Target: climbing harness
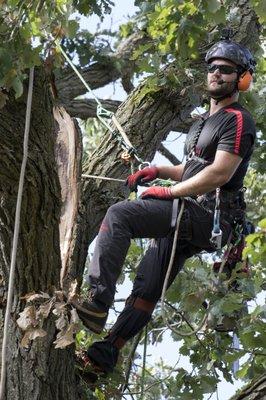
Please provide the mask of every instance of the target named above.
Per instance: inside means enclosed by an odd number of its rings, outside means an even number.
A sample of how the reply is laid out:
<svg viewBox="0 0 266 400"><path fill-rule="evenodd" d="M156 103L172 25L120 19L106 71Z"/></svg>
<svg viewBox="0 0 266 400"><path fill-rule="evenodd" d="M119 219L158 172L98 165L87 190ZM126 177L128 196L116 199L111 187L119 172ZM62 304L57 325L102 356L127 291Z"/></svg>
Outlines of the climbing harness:
<svg viewBox="0 0 266 400"><path fill-rule="evenodd" d="M136 149L132 144L126 134L124 130L113 113L113 112L107 110L103 107L101 103L75 66L65 52L60 44L58 40L55 40L56 44L58 48L68 63L74 71L85 87L88 91L93 97L97 104L97 109L96 114L101 123L106 127L111 134L112 139L118 142L122 149L124 149L123 155L122 159L128 163L134 158L140 165L139 167L140 169L146 166L150 166L149 162L143 160L139 155ZM119 134L110 125L105 119L110 119L118 130Z"/></svg>
<svg viewBox="0 0 266 400"><path fill-rule="evenodd" d="M15 274L16 259L18 243L18 239L20 226L20 219L22 199L26 166L28 155L28 147L29 135L31 112L33 88L34 72L34 67L31 67L29 75L29 82L27 102L26 113L24 136L23 151L23 158L21 166L19 183L16 207L15 218L15 222L13 238L13 242L11 256L11 261L9 277L8 292L4 326L2 349L2 362L1 371L0 394L0 400L4 400L5 393L6 371L6 365L8 330L9 324L12 305Z"/></svg>

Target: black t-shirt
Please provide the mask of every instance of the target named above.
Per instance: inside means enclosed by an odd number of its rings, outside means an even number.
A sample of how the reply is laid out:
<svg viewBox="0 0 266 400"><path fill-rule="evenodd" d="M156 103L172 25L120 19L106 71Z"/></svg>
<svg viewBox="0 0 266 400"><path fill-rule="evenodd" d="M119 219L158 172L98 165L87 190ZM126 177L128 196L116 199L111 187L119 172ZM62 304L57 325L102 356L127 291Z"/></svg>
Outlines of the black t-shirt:
<svg viewBox="0 0 266 400"><path fill-rule="evenodd" d="M182 181L186 180L199 172L214 160L217 149L239 155L242 159L241 163L232 177L221 189L228 190L239 190L243 185L243 180L247 170L250 158L252 154L256 135L255 124L253 119L249 112L238 103L234 103L229 106L226 106L210 116L206 113L192 125L187 136L185 144L185 154L189 154L193 148L195 140L193 141L199 130L200 126L203 126L194 150L197 157L189 159L185 165ZM201 162L203 158L207 163Z"/></svg>

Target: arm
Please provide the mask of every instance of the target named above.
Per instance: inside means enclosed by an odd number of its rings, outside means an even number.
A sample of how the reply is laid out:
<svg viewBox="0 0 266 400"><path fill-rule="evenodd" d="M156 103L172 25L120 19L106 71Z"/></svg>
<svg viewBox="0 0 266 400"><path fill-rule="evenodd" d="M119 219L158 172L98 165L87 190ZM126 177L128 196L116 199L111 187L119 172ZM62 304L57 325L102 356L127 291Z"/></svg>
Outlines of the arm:
<svg viewBox="0 0 266 400"><path fill-rule="evenodd" d="M171 188L171 192L174 197L182 197L192 195L198 195L206 193L214 190L218 187L223 185L230 180L233 175L241 162L242 158L238 155L227 152L226 151L218 150L213 163L205 168L194 176L185 181L179 183Z"/></svg>
<svg viewBox="0 0 266 400"><path fill-rule="evenodd" d="M158 171L158 177L164 179L169 179L169 178L175 181L179 181L181 180L184 169L184 165L180 164L181 165L173 166L159 166L157 167Z"/></svg>

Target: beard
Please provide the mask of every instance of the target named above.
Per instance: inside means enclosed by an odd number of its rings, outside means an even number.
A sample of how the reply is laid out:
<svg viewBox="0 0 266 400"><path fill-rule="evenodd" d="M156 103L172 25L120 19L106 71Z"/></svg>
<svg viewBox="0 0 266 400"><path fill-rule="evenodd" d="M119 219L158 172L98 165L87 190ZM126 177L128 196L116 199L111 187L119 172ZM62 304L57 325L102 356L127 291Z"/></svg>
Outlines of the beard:
<svg viewBox="0 0 266 400"><path fill-rule="evenodd" d="M234 80L233 82L225 82L221 84L217 84L213 87L212 88L211 84L207 83L207 92L211 98L217 99L224 96L231 95L237 90L237 84Z"/></svg>

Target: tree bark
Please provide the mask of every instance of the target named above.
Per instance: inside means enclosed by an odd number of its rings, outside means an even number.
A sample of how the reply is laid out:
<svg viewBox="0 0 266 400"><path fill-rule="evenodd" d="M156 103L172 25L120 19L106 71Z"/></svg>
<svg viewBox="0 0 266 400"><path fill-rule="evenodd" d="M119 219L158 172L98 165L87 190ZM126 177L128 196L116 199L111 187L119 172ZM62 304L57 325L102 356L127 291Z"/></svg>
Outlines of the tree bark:
<svg viewBox="0 0 266 400"><path fill-rule="evenodd" d="M60 289L59 279L61 264L59 242L59 225L61 194L54 154L56 133L52 113L52 107L44 74L39 69L35 73L29 145L29 155L27 164L21 216L21 222L16 267L16 272L13 303L8 335L6 399L23 400L33 400L78 399L73 363L73 350L59 350L54 348L53 342L55 338L56 330L53 316L49 316L43 329L47 330L47 335L32 342L28 349L24 349L20 345L22 334L16 323L19 313L25 308L25 300L20 298L30 292L43 292L52 294L55 288ZM0 180L0 243L1 247L0 258L2 295L2 316L5 311L5 301L9 275L11 246L14 227L14 220L23 144L27 88L25 88L25 94L17 101L11 95L7 104L0 112L0 155L1 159Z"/></svg>
<svg viewBox="0 0 266 400"><path fill-rule="evenodd" d="M266 374L263 374L262 376L257 379L253 381L239 392L239 393L232 397L230 400L265 400L266 398Z"/></svg>

